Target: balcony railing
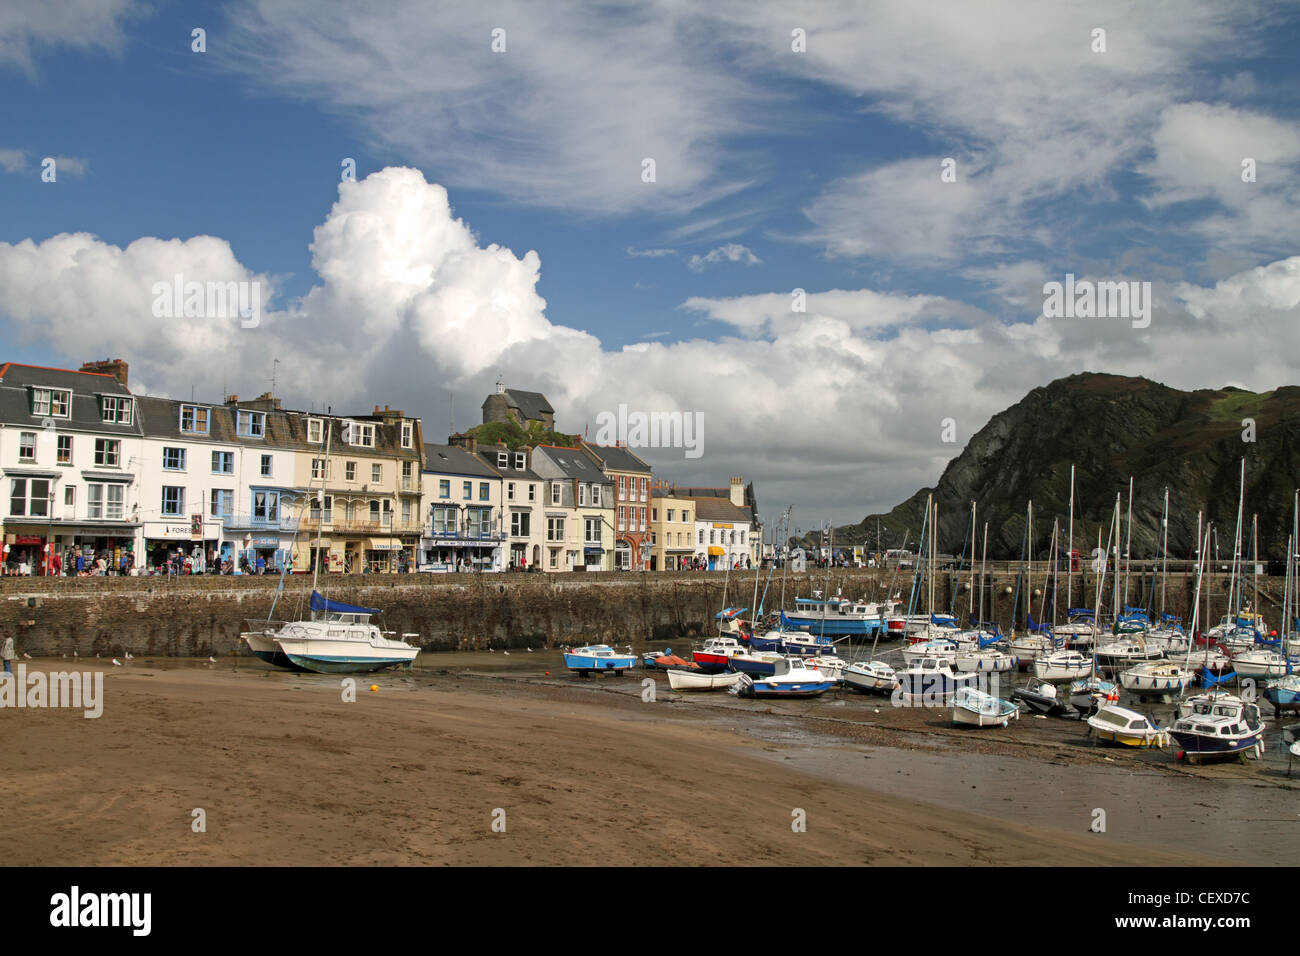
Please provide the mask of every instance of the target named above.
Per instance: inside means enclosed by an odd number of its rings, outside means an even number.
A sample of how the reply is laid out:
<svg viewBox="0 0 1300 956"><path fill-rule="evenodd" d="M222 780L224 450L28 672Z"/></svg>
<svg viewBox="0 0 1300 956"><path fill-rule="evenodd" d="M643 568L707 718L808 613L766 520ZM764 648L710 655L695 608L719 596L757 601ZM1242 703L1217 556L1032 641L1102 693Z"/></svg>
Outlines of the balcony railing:
<svg viewBox="0 0 1300 956"><path fill-rule="evenodd" d="M416 534L421 532L421 524L415 520L392 519L382 518L378 520L340 517L324 511L321 515L304 517L301 522L301 531L332 531L338 533L350 533L376 535L401 534Z"/></svg>
<svg viewBox="0 0 1300 956"><path fill-rule="evenodd" d="M421 484L419 479L403 477L399 479L399 490L403 493L412 493L421 491Z"/></svg>
<svg viewBox="0 0 1300 956"><path fill-rule="evenodd" d="M297 519L287 514L269 518L265 516L261 516L244 513L239 513L220 516L208 516L208 520L220 520L226 528L253 528L287 530L292 531L298 529L299 523Z"/></svg>
<svg viewBox="0 0 1300 956"><path fill-rule="evenodd" d="M428 536L441 539L452 539L472 541L485 540L505 540L506 534L502 531L489 531L473 532L466 530L439 530L426 526L424 533Z"/></svg>

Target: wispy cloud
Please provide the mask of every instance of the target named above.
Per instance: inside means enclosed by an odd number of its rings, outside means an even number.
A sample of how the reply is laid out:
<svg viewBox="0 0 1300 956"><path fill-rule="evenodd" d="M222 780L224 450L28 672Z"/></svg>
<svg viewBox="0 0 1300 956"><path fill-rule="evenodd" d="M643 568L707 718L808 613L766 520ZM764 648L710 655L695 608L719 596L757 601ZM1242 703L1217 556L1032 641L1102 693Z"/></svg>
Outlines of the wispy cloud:
<svg viewBox="0 0 1300 956"><path fill-rule="evenodd" d="M124 26L127 21L144 13L146 9L136 0L64 0L55 4L43 0L6 0L0 7L0 67L13 67L35 79L35 51L45 47L63 46L78 49L95 49L120 50L124 41Z"/></svg>
<svg viewBox="0 0 1300 956"><path fill-rule="evenodd" d="M24 151L16 149L6 148L0 148L0 166L6 173L17 173L22 171L26 166L26 159Z"/></svg>
<svg viewBox="0 0 1300 956"><path fill-rule="evenodd" d="M699 272L711 265L724 262L739 263L750 265L760 264L762 260L743 244L729 243L714 249L703 255L692 255L688 260L687 264L690 269Z"/></svg>
<svg viewBox="0 0 1300 956"><path fill-rule="evenodd" d="M659 248L637 249L630 246L626 249L628 257L641 257L654 258L677 255L677 250L669 248Z"/></svg>

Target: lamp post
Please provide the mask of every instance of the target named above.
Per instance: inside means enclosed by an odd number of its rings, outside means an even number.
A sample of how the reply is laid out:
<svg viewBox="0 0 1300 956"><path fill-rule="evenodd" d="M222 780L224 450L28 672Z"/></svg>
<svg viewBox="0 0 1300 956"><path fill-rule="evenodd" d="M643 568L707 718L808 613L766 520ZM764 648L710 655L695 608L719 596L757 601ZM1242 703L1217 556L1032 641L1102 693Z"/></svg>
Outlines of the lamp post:
<svg viewBox="0 0 1300 956"><path fill-rule="evenodd" d="M52 532L53 514L55 502L55 491L56 483L52 482L48 493L47 532L47 553L45 563L45 576L51 576L54 551Z"/></svg>

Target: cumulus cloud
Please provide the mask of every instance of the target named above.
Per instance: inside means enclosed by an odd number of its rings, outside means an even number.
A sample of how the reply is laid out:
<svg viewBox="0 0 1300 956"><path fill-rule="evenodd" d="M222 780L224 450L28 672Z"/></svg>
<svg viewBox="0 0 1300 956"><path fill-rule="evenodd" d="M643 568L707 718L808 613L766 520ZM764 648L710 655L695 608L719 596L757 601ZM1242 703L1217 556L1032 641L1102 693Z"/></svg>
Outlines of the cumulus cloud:
<svg viewBox="0 0 1300 956"><path fill-rule="evenodd" d="M761 260L750 249L743 245L735 243L728 243L711 250L703 255L691 255L687 263L689 268L697 272L702 271L710 265L726 262L753 265L761 264Z"/></svg>
<svg viewBox="0 0 1300 956"><path fill-rule="evenodd" d="M1013 323L957 300L871 289L808 290L802 313L792 311L789 290L731 298L690 298L682 307L722 324L727 332L714 340L649 340L614 350L586 332L552 321L538 292L539 254L480 244L468 224L454 216L446 190L411 169L389 168L338 188L338 199L315 231L311 249L319 283L298 301L278 302L274 279L238 262L225 240L209 236L167 240L143 237L122 248L82 233L0 245L0 300L19 339L66 354L68 364L110 352L131 362L133 384L158 394L211 396L263 392L273 358L281 359L277 383L290 407L329 406L346 413L384 402L424 416L429 439L441 438L442 417L429 414L453 392L457 408L476 408L497 379L548 394L561 429L580 432L623 402L634 410L704 412L704 457L692 462L671 448L645 452L659 472L685 482L714 483L734 473L759 480L760 502L769 516L793 502L808 523L823 515L845 521L890 506L936 478L944 463L994 413L1050 379L1088 369L1146 375L1157 367L1164 382L1184 388L1218 384L1226 368L1247 387L1265 390L1290 381L1300 360L1300 256L1241 272L1210 287L1156 284L1156 315L1149 330L1133 330L1127 321L1034 319ZM237 320L154 319L152 285L178 274L191 281L262 281L271 292L260 325L244 330ZM959 444L942 442L942 420L956 419Z"/></svg>

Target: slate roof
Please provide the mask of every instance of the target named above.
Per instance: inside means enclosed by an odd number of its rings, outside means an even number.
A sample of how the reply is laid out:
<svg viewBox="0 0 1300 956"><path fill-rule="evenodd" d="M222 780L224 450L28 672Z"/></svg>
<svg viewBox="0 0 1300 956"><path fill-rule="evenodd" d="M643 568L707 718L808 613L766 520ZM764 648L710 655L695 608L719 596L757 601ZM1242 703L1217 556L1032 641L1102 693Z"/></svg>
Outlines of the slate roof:
<svg viewBox="0 0 1300 956"><path fill-rule="evenodd" d="M542 450L547 458L557 466L567 478L583 482L602 484L607 484L611 481L592 460L578 448L546 445L539 445L536 450Z"/></svg>
<svg viewBox="0 0 1300 956"><path fill-rule="evenodd" d="M481 477L500 478L502 473L486 463L477 455L471 453L461 446L424 443L425 458L424 471L430 473L443 473Z"/></svg>
<svg viewBox="0 0 1300 956"><path fill-rule="evenodd" d="M695 498L695 520L708 521L739 522L750 523L752 519L750 508L734 506L730 501L712 497Z"/></svg>
<svg viewBox="0 0 1300 956"><path fill-rule="evenodd" d="M652 474L652 469L650 465L626 447L594 445L583 441L583 446L603 462L606 469L612 471L629 473Z"/></svg>
<svg viewBox="0 0 1300 956"><path fill-rule="evenodd" d="M112 375L41 367L5 362L0 368L0 423L40 428L45 416L33 415L31 408L31 388L67 389L72 393L69 418L53 418L56 428L123 436L140 434L138 409L130 425L102 422L98 395L131 397L131 392Z"/></svg>
<svg viewBox="0 0 1300 956"><path fill-rule="evenodd" d="M542 393L506 388L503 393L506 397L508 407L517 410L525 420L544 420L544 413L554 416L554 410ZM488 404L486 398L484 404Z"/></svg>
<svg viewBox="0 0 1300 956"><path fill-rule="evenodd" d="M516 452L509 449L503 444L484 446L480 444L477 456L489 466L501 477L508 480L521 480L544 481L542 477L527 467L520 469L514 468L515 456ZM498 464L498 453L503 451L508 453L508 464L504 466ZM525 455L525 462L531 462L531 452L520 449Z"/></svg>

